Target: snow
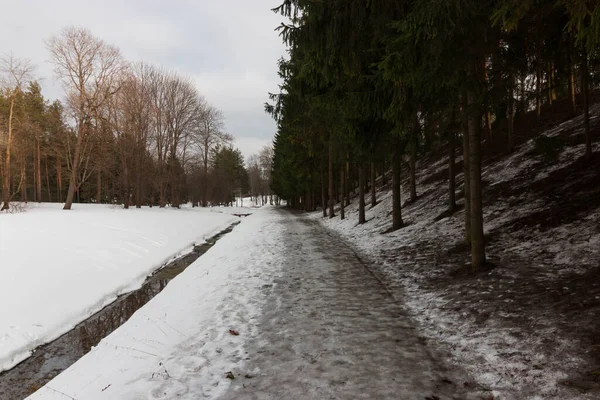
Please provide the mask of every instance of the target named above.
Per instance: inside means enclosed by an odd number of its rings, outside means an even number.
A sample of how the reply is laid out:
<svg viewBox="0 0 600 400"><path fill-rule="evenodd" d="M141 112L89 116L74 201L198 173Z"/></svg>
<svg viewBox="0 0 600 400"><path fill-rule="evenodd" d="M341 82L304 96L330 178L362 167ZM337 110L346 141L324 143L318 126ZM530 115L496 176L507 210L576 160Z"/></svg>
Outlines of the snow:
<svg viewBox="0 0 600 400"><path fill-rule="evenodd" d="M357 256L353 248L316 223L296 213L268 206L246 218L195 262L167 285L165 289L140 309L123 325L100 342L98 346L29 398L33 400L100 399L195 399L202 398L237 399L332 398L479 399L465 394L460 378L436 358L422 339L401 303L393 300L380 282ZM240 335L231 335L232 328Z"/></svg>
<svg viewBox="0 0 600 400"><path fill-rule="evenodd" d="M226 207L222 206L222 207L209 207L210 212L217 213L221 213L225 214L230 215L246 216L252 214L257 211L258 207L249 208L245 207L238 207L234 206L230 207Z"/></svg>
<svg viewBox="0 0 600 400"><path fill-rule="evenodd" d="M187 208L177 209L144 208L125 210L116 206L76 204L72 211L63 211L60 204L29 205L24 213L0 214L0 262L3 286L0 292L0 371L8 369L28 357L35 348L54 339L73 328L77 324L113 301L121 294L139 288L147 276L170 260L191 250L194 245L224 229L239 218L223 213L213 213L208 210Z"/></svg>
<svg viewBox="0 0 600 400"><path fill-rule="evenodd" d="M236 203L232 206L212 206L208 208L211 212L228 214L230 215L243 216L241 217L247 216L253 213L262 207L259 201L253 198L247 197L241 199L236 197Z"/></svg>
<svg viewBox="0 0 600 400"><path fill-rule="evenodd" d="M168 284L165 289L140 309L123 325L103 340L89 353L33 395L31 399L71 399L182 398L216 397L227 389L229 381L224 376L235 365L242 369L245 359L244 338L251 334L255 322L266 299L261 290L265 284L273 284L271 277L259 273L265 265L277 270L283 265L280 238L284 226L273 222L279 217L267 208L242 220L241 224L219 241L206 253ZM235 329L240 335L230 335L229 329Z"/></svg>

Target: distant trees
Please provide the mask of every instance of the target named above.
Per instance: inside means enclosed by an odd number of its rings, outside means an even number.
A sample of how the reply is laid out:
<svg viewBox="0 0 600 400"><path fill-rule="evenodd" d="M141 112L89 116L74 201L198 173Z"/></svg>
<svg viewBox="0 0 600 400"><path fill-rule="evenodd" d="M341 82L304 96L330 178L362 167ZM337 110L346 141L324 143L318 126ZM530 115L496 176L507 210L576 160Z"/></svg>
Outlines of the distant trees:
<svg viewBox="0 0 600 400"><path fill-rule="evenodd" d="M248 194L249 190L248 176L240 152L230 146L234 138L224 130L223 113L207 102L189 78L143 62L128 63L117 48L95 37L87 29L68 27L46 42L57 77L64 84L65 102L55 101L51 103L41 95L41 86L31 78L33 67L27 62L8 55L0 61L0 143L3 210L8 208L11 200L28 201L65 201L64 209L71 209L73 202L119 203L125 207L151 205L178 207L187 200L198 206L200 198L204 206L221 203L231 204L231 196Z"/></svg>
<svg viewBox="0 0 600 400"><path fill-rule="evenodd" d="M268 203L273 204L273 196L271 190L271 175L273 155L273 150L272 146L264 146L259 153L250 156L247 161L247 169L249 178L250 190L250 197L254 200L255 204L264 205Z"/></svg>
<svg viewBox="0 0 600 400"><path fill-rule="evenodd" d="M232 136L224 131L224 117L221 111L209 105L203 111L201 122L199 128L197 142L203 166L201 184L201 192L202 206L206 207L208 203L209 186L210 182L209 173L210 153L219 146L230 144L233 140Z"/></svg>
<svg viewBox="0 0 600 400"><path fill-rule="evenodd" d="M532 1L510 0L457 1L423 0L416 1L356 0L322 1L286 0L275 11L289 18L291 23L279 27L284 42L289 46L290 59L280 60L281 92L272 95L266 111L272 114L278 125L274 146L272 189L292 205L309 211L321 206L325 215L333 216L333 204L348 197L349 190L357 192L359 208L358 223L366 223L367 187L371 187L371 207L378 202L373 187L378 175L384 182L386 169L392 172L392 230L403 227L401 187L406 182L410 202L419 201L416 179L419 158L444 151L448 156L448 212L457 211L456 174L464 173L465 239L471 250L472 268L477 269L486 264L482 167L485 152L494 150L512 151L519 140L558 115L570 117L581 111L584 121L585 158L592 158L592 134L589 124L589 107L592 89L598 86L598 64L600 37L600 3L587 0L552 0ZM462 142L463 171L455 167L457 145ZM518 124L526 126L527 132L517 131Z"/></svg>
<svg viewBox="0 0 600 400"><path fill-rule="evenodd" d="M249 188L249 177L245 167L243 157L240 151L230 146L218 147L214 150L211 165L212 173L215 179L219 183L214 185L212 196L213 203L217 204L232 205L235 200L236 196L243 197L243 194L248 192Z"/></svg>
<svg viewBox="0 0 600 400"><path fill-rule="evenodd" d="M120 90L114 101L110 103L106 110L106 118L115 134L121 174L120 184L124 207L128 208L133 202L138 209L146 203L152 186L147 177L152 176L152 161L150 145L152 138L152 129L154 125L151 95L156 88L154 84L157 72L156 68L142 62L130 66L127 76L123 76L123 82ZM96 199L102 202L102 173L106 174L106 168L99 166L96 172L97 176L97 190Z"/></svg>
<svg viewBox="0 0 600 400"><path fill-rule="evenodd" d="M2 140L3 148L3 170L2 198L3 204L0 210L5 210L9 208L11 193L11 158L12 154L14 137L15 107L16 103L23 94L23 89L31 78L32 66L27 60L22 60L10 55L0 59L0 88L8 109L6 120L6 133Z"/></svg>

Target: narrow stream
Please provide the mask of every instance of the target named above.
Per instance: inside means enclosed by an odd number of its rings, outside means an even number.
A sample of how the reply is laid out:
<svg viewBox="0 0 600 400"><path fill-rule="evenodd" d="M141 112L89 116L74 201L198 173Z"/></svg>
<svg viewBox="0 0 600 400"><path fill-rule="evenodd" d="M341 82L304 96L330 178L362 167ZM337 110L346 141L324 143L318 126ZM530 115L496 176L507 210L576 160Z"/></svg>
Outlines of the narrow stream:
<svg viewBox="0 0 600 400"><path fill-rule="evenodd" d="M216 243L222 237L233 230L238 223L233 224L227 229L212 237L202 244L194 247L192 252L170 263L150 276L140 289L120 296L112 303L76 326L73 330L66 333L54 341L40 347L30 357L11 369L0 373L0 400L21 400L33 393L77 361L104 338L124 323L140 308L165 288L168 282L183 271Z"/></svg>

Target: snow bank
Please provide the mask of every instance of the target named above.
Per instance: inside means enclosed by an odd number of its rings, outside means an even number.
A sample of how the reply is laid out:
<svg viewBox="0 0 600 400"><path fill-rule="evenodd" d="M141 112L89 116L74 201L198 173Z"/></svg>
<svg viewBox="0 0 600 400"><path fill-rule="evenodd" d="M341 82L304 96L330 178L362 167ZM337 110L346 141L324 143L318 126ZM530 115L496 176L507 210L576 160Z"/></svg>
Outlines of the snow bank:
<svg viewBox="0 0 600 400"><path fill-rule="evenodd" d="M265 208L246 218L230 233L217 242L210 250L169 283L164 290L136 312L127 322L104 339L89 353L29 398L46 400L71 398L86 399L181 398L216 397L224 392L230 384L225 374L232 370L236 375L245 361L244 339L256 333L256 326L261 308L267 298L261 291L266 283L272 284L272 277L260 272L265 265L277 269L283 264L280 239L284 225L275 223L278 215ZM229 333L233 328L239 336Z"/></svg>
<svg viewBox="0 0 600 400"><path fill-rule="evenodd" d="M98 205L76 205L72 211L63 211L60 204L31 205L26 212L0 215L0 271L3 284L0 294L0 371L10 368L29 356L35 348L56 338L111 302L119 295L140 287L146 277L173 257L189 251L194 245L224 229L238 219L230 215L210 212L205 209L184 208L180 210L152 208L126 210L112 206Z"/></svg>

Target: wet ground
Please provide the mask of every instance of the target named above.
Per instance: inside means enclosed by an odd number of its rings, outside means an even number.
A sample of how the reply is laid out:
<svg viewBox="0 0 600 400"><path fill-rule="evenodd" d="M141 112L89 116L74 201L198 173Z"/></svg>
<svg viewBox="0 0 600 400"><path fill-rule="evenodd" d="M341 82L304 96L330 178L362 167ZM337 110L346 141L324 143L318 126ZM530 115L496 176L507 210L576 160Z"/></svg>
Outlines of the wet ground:
<svg viewBox="0 0 600 400"><path fill-rule="evenodd" d="M115 301L74 328L54 341L38 348L33 355L10 370L0 373L0 400L19 400L23 399L37 390L74 363L105 337L124 323L140 308L164 289L168 282L183 271L216 243L222 237L233 230L234 225L210 238L203 244L194 247L192 252L168 264L150 276L140 289L121 296Z"/></svg>
<svg viewBox="0 0 600 400"><path fill-rule="evenodd" d="M229 378L234 380L224 399L413 399L443 400L469 398L462 386L461 374L448 367L440 354L435 354L420 335L402 303L396 301L349 244L315 222L283 210L276 210L281 214L279 222L286 227L280 239L285 256L285 268L273 277L273 284L263 286L263 295L267 298L257 329L251 333L244 347L248 358L243 370L233 370Z"/></svg>

